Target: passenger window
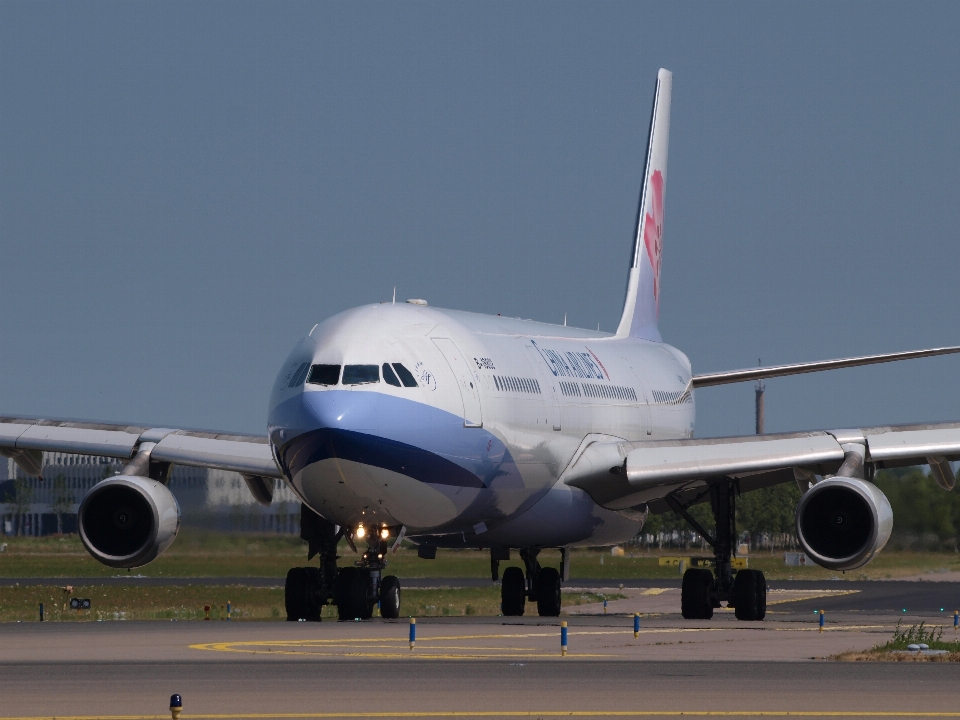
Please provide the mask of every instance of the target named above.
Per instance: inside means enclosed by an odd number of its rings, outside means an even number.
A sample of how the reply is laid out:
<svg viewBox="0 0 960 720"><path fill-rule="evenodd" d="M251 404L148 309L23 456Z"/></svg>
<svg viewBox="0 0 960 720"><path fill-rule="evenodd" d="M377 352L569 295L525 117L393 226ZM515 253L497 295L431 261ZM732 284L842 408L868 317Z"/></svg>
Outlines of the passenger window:
<svg viewBox="0 0 960 720"><path fill-rule="evenodd" d="M311 367L307 383L328 386L337 384L340 373L340 365L316 364Z"/></svg>
<svg viewBox="0 0 960 720"><path fill-rule="evenodd" d="M309 363L302 363L298 368L292 379L290 381L288 385L289 388L293 388L303 384L309 365Z"/></svg>
<svg viewBox="0 0 960 720"><path fill-rule="evenodd" d="M379 369L377 365L346 365L344 368L342 385L352 385L372 383L377 383L380 379Z"/></svg>
<svg viewBox="0 0 960 720"><path fill-rule="evenodd" d="M393 366L397 374L405 387L417 387L418 385L413 376L407 368L400 363L394 363Z"/></svg>
<svg viewBox="0 0 960 720"><path fill-rule="evenodd" d="M386 383L392 386L399 387L402 385L390 365L387 363L383 363L382 368L383 378Z"/></svg>

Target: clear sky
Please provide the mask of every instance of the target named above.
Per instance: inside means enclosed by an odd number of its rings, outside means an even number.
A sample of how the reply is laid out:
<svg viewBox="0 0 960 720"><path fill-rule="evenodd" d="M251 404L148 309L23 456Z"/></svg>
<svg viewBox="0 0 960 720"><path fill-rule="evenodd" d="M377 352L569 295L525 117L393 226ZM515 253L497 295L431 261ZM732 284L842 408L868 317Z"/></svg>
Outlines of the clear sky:
<svg viewBox="0 0 960 720"><path fill-rule="evenodd" d="M675 72L666 201L660 327L665 340L687 352L698 372L960 343L960 3L317 2L4 2L0 3L0 414L82 418L263 433L269 387L290 347L315 323L343 309L392 296L427 298L432 305L486 312L613 330L620 315L655 75L661 65ZM767 431L960 419L959 356L768 381ZM752 384L698 390L698 436L753 431Z"/></svg>

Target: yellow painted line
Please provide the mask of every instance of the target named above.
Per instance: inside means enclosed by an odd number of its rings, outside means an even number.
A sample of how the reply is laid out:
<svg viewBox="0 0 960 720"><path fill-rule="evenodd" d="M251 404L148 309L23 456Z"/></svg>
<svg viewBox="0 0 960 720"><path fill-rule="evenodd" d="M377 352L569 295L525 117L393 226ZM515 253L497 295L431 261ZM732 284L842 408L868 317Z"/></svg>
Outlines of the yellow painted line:
<svg viewBox="0 0 960 720"><path fill-rule="evenodd" d="M648 596L654 596L659 595L665 592L671 588L651 588L644 591L641 595Z"/></svg>
<svg viewBox="0 0 960 720"><path fill-rule="evenodd" d="M257 720L363 718L502 717L674 717L682 716L699 717L912 717L918 718L935 717L955 718L960 717L960 712L912 711L794 711L787 710L735 711L603 711L581 710L553 711L498 711L343 712L244 714L181 714L183 720ZM166 720L170 714L153 715L24 716L16 717L0 717L0 720Z"/></svg>
<svg viewBox="0 0 960 720"><path fill-rule="evenodd" d="M381 650L406 649L408 639L399 637L389 638L324 638L293 640L255 641L235 641L193 644L188 647L195 650L240 653L262 653L308 655L323 655L352 654L343 650L336 652L320 652L324 649L331 650L336 648ZM445 642L472 640L514 640L529 638L554 638L559 634L555 632L468 635L427 637L418 637L418 648L434 652L456 650L465 650L479 652L485 655L456 655L460 657L510 657L502 651L535 653L538 649L513 647L457 645L436 645ZM739 627L667 628L645 628L638 631L643 635L663 635L689 633L760 631L765 632L799 632L820 633L820 627L812 622L810 626L792 627L765 627L761 626ZM828 632L848 632L889 629L887 625L828 625L823 629ZM633 631L628 629L608 630L575 630L572 634L579 636L621 636ZM370 657L399 655L426 658L424 653L371 653ZM594 655L578 654L579 657L608 657L608 655ZM455 655L442 655L449 658Z"/></svg>
<svg viewBox="0 0 960 720"><path fill-rule="evenodd" d="M797 602L816 599L837 597L859 593L859 590L825 590L818 591L814 594L808 594L787 598L770 600L768 594L767 606L776 605L791 602ZM802 591L771 591L771 594L779 592L804 592Z"/></svg>

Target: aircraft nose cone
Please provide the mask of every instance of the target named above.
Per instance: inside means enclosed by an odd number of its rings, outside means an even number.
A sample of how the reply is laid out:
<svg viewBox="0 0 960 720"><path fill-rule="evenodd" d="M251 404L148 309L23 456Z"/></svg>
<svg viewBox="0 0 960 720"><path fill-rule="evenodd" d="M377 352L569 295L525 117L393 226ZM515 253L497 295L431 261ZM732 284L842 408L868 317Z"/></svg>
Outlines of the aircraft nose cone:
<svg viewBox="0 0 960 720"><path fill-rule="evenodd" d="M331 391L305 393L301 396L303 411L311 420L312 429L326 428L367 432L379 430L379 416L380 394L374 392L333 390Z"/></svg>

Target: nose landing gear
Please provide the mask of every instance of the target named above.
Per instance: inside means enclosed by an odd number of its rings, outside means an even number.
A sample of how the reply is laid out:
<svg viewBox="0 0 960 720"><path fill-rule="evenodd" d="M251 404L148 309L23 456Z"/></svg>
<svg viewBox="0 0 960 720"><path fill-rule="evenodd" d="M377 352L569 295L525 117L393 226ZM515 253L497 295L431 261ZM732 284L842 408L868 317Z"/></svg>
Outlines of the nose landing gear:
<svg viewBox="0 0 960 720"><path fill-rule="evenodd" d="M336 550L338 542L344 537L344 531L306 507L301 505L301 537L309 542L308 559L320 555L320 568L308 567L293 568L288 572L285 587L285 603L288 621L320 621L322 606L328 604L337 605L339 620L369 619L379 602L381 616L385 618L399 618L401 592L398 577L381 575L386 567L387 539L374 533L368 537L368 549L353 567L338 568Z"/></svg>

